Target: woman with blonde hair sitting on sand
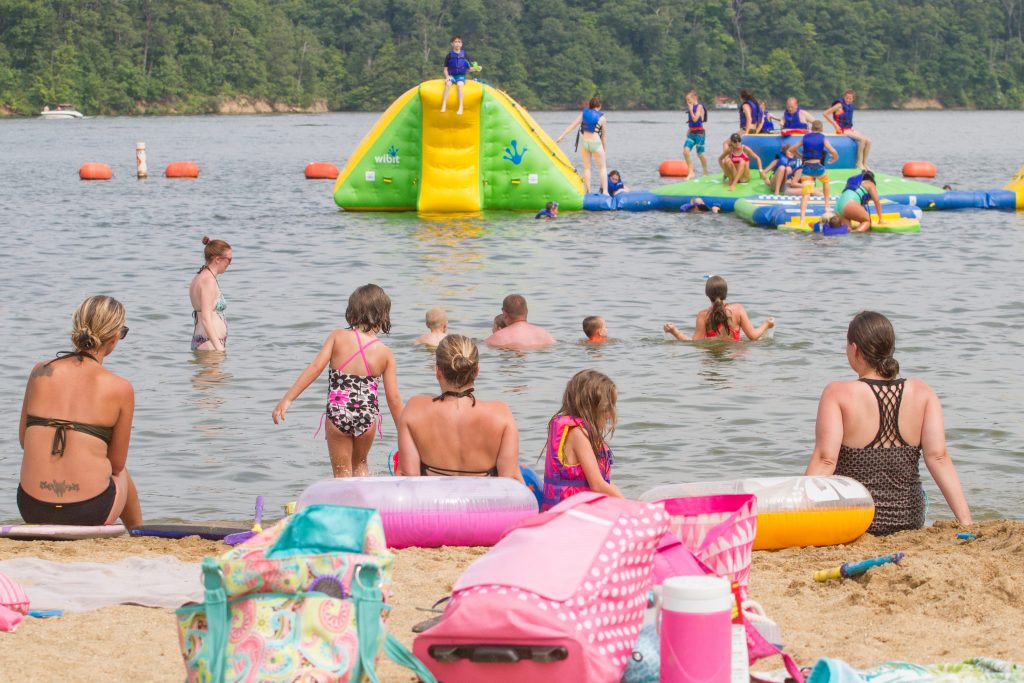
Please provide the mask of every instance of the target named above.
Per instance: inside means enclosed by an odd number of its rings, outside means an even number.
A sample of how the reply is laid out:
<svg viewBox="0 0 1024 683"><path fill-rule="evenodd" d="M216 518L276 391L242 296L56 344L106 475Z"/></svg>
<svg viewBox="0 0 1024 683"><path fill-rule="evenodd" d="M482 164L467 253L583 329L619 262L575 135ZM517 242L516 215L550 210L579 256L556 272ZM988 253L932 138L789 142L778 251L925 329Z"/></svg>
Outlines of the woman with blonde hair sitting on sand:
<svg viewBox="0 0 1024 683"><path fill-rule="evenodd" d="M124 305L109 296L93 296L82 302L74 313L71 339L76 351L58 354L56 359L36 364L27 383L19 425L19 441L24 450L16 504L26 523L85 526L112 524L120 517L128 528L143 523L136 487L125 467L134 412L133 385L105 368L103 362L127 334Z"/></svg>
<svg viewBox="0 0 1024 683"><path fill-rule="evenodd" d="M899 364L894 357L895 333L889 320L879 312L863 311L854 317L848 328L846 353L849 365L858 375L857 380L832 382L823 391L817 412L815 448L806 471L807 475L843 475L857 480L869 490L875 503L875 515L868 532L877 535L924 527L926 502L918 470L922 454L927 467L960 524L971 525L971 515L958 475L947 451L941 405L933 390L922 380L899 378Z"/></svg>
<svg viewBox="0 0 1024 683"><path fill-rule="evenodd" d="M480 401L474 395L474 384L479 371L479 352L474 341L462 335L447 335L436 348L436 376L441 392L437 397L417 396L410 399L402 412L399 427L399 474L409 476L431 475L450 476L501 476L522 480L518 456L519 441L516 423L508 406L503 401Z"/></svg>

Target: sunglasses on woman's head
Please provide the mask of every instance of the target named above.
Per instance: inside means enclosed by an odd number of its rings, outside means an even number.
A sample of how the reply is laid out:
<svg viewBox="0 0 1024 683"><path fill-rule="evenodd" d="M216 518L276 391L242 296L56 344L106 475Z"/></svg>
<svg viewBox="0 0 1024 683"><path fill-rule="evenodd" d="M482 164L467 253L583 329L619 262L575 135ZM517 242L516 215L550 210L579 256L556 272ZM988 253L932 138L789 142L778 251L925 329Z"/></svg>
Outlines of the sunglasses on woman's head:
<svg viewBox="0 0 1024 683"><path fill-rule="evenodd" d="M119 339L123 340L124 339L125 339L129 331L129 327L125 326L122 326L120 333Z"/></svg>

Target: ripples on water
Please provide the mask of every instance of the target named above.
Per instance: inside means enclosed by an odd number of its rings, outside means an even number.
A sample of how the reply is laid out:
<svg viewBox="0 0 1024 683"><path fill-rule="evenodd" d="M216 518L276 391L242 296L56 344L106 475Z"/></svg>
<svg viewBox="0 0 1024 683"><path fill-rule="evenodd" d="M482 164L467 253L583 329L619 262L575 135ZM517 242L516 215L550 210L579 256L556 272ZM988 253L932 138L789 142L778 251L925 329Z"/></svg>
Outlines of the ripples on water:
<svg viewBox="0 0 1024 683"><path fill-rule="evenodd" d="M84 296L108 292L126 303L132 332L108 363L136 385L137 409L129 465L139 486L147 519L246 519L257 493L274 506L295 498L305 485L330 473L325 443L311 438L326 398L322 379L295 403L284 426L273 426L269 412L334 327L342 326L346 297L360 283L379 282L393 298L392 336L403 397L436 390L430 354L410 344L424 330L424 310L439 304L448 310L452 330L484 337L504 295L517 290L528 297L531 320L547 327L563 342L551 350L522 354L483 349L478 395L508 401L520 425L523 460L539 470L547 420L558 407L565 382L578 369L597 367L615 379L620 392L615 479L630 495L667 481L801 473L812 449L816 400L828 380L853 378L845 359L845 325L860 308L877 308L894 319L903 373L924 377L943 399L950 447L975 514L1022 517L1024 371L1017 348L1024 322L1019 265L1024 216L999 212L929 213L919 235L809 236L754 229L733 216L564 212L555 223L536 223L528 213L461 217L342 213L334 209L329 183L304 181L301 169L311 160L343 161L376 119L372 114L332 114L315 116L199 117L0 122L6 161L0 168L0 261L3 265L0 338L8 353L0 362L0 410L10 418L0 437L0 472L10 495L0 496L0 520L17 518L14 496L20 462L16 427L25 379L32 363L67 347L70 314ZM1001 187L1024 159L1019 143L1006 141L1019 115L1012 113L858 113L859 125L875 138L874 167L892 173L910 158L930 159L957 190ZM187 284L200 263L203 234L232 242L235 260L222 282L230 325L229 355L223 360L193 356ZM610 112L610 160L634 189L654 187L658 162L678 155L684 129L680 114ZM669 342L660 327L670 320L691 331L696 312L706 305L703 274L727 276L732 300L744 303L756 323L773 314L778 324L772 340L726 346ZM605 316L613 341L603 347L581 345L580 321L591 313ZM198 181L168 181L160 176L166 162L197 159L203 172ZM85 160L112 163L116 178L108 183L81 183L75 172ZM380 472L396 438L389 417L371 455L371 468ZM134 180L134 143L147 141L152 178ZM711 141L731 133L733 114L723 112L711 121ZM950 516L933 482L925 475L934 517ZM542 114L537 117L549 132L564 126L572 114Z"/></svg>

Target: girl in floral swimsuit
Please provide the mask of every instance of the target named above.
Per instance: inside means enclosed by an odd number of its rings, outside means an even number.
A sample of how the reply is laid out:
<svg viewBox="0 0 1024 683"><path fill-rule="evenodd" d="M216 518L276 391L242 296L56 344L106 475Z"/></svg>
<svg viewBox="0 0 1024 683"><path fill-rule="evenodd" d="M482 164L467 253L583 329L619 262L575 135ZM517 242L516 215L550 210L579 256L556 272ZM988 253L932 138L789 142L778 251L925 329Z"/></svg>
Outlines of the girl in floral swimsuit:
<svg viewBox="0 0 1024 683"><path fill-rule="evenodd" d="M330 334L319 352L276 406L272 413L275 424L283 420L290 405L323 371L330 363L328 397L325 413L327 420L326 435L334 477L363 476L368 475L367 458L375 433L382 420L378 400L378 388L382 379L389 409L397 427L403 404L398 390L395 359L392 352L376 336L379 332L390 333L390 299L381 287L369 283L355 290L349 298L345 316L350 328L335 330Z"/></svg>

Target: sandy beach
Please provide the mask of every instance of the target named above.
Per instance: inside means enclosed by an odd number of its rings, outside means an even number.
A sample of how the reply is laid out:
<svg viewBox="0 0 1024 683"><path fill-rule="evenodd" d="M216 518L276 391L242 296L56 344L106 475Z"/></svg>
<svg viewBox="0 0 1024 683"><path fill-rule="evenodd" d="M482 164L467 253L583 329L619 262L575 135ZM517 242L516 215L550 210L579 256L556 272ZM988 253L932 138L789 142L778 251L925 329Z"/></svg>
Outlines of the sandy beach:
<svg viewBox="0 0 1024 683"><path fill-rule="evenodd" d="M978 523L971 529L979 538L968 542L956 540L957 526L942 521L929 528L880 538L866 536L847 546L755 552L750 593L781 626L786 648L805 667L821 656L838 657L862 668L897 659L927 664L957 661L980 655L1022 662L1024 654L1021 636L1021 611L1024 606L1024 521L995 520ZM181 681L184 676L172 610L120 606L44 620L28 619L12 634L0 634L0 667L4 680L59 681ZM411 625L431 616L421 610L447 594L462 570L486 548L442 548L396 550L394 606L388 628L409 646L412 642ZM125 538L71 542L23 542L0 539L0 558L33 557L58 561L114 561L130 555L173 555L186 562L223 552L223 544L193 538L178 540ZM900 566L884 565L857 579L817 584L812 577L814 571L898 550L908 555ZM410 681L412 675L384 661L379 669L383 681ZM780 663L769 661L763 668L778 668Z"/></svg>

